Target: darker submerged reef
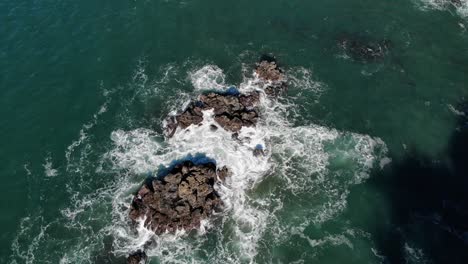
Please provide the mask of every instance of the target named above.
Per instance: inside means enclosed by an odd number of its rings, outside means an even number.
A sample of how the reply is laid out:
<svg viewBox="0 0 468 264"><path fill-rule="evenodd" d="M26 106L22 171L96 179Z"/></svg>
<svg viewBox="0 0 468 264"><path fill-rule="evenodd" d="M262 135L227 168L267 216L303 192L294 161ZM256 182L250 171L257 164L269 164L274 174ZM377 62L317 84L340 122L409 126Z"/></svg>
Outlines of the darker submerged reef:
<svg viewBox="0 0 468 264"><path fill-rule="evenodd" d="M377 218L387 216L385 221L380 223L372 233L376 239L378 252L384 256L387 263L406 263L408 257L407 247L411 245L421 249L426 259L430 263L452 263L457 264L468 263L468 191L468 105L466 102L459 105L458 120L448 145L447 157L429 157L415 151L409 152L404 159L393 163L389 170L383 176L370 178L369 184L384 194L389 204L391 217L381 211L382 215L376 215Z"/></svg>
<svg viewBox="0 0 468 264"><path fill-rule="evenodd" d="M340 50L355 61L366 63L373 62L377 62L381 61L385 59L389 53L392 47L392 42L388 39L372 39L354 34L343 34L337 37L337 44Z"/></svg>

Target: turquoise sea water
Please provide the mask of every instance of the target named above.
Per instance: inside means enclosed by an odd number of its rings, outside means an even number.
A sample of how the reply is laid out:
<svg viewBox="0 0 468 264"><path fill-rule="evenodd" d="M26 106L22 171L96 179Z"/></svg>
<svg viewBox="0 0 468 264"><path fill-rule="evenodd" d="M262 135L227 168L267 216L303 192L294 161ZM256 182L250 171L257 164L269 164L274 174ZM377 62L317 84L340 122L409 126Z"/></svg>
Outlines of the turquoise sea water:
<svg viewBox="0 0 468 264"><path fill-rule="evenodd" d="M205 152L238 169L239 173L230 188L238 194L225 197L233 206L211 224L205 233L151 238L154 242L146 249L152 263L467 263L468 209L466 170L466 107L468 63L468 5L443 7L437 1L413 0L380 1L358 0L302 1L109 1L18 1L0 1L0 177L0 263L124 263L125 255L140 247L145 238L130 227L125 217L132 194L148 173L190 152ZM268 103L263 108L265 120L257 132L270 148L268 160L252 160L243 149L219 138L205 139L199 134L189 135L183 140L166 142L162 134L162 120L172 110L180 109L187 100L208 89L247 86L255 62L264 53L274 54L289 76L289 91L273 110ZM346 56L336 43L342 35L370 41L391 40L391 49L383 61L363 62Z"/></svg>

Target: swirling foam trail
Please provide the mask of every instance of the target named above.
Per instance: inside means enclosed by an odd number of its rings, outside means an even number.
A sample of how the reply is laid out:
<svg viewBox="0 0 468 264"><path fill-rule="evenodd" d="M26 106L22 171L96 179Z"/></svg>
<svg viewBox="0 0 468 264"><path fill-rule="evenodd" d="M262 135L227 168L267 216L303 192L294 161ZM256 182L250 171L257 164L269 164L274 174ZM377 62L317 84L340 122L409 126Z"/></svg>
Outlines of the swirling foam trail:
<svg viewBox="0 0 468 264"><path fill-rule="evenodd" d="M191 82L193 86L196 90L205 90L212 89L219 90L225 88L225 76L222 69L215 65L206 65L201 68L197 70L193 71L189 73Z"/></svg>
<svg viewBox="0 0 468 264"><path fill-rule="evenodd" d="M459 5L453 4L450 3L450 0L418 0L418 5L424 10L430 9L443 10L447 10L450 8L455 8L456 12L459 16L463 18L467 18L468 16L468 1L462 0L461 0Z"/></svg>
<svg viewBox="0 0 468 264"><path fill-rule="evenodd" d="M281 200L276 208L270 208L276 197L272 196L262 199L254 199L248 195L261 181L266 176L273 173L288 183L281 187L296 193L308 192L320 185L324 186L336 180L327 178L329 166L346 166L356 170L352 175L343 175L338 186L324 187L324 192L319 194L326 196L326 203L314 208L316 215L311 221L317 224L326 221L346 208L346 197L348 186L359 183L366 179L375 162L384 157L386 150L385 144L380 140L369 136L343 132L314 125L293 128L285 117L290 106L261 96L261 112L263 118L255 128L243 128L239 134L239 140L233 140L230 133L220 128L215 132L209 127L215 123L212 111L204 111L204 121L198 126L191 126L184 130L178 130L174 136L165 142L162 136L151 130L142 128L129 131L117 130L110 135L116 147L105 155L105 159L112 161L115 170L129 170L133 173L142 174L153 172L161 165L167 165L173 160L182 158L189 154L203 153L217 161L220 166L227 165L233 174L218 190L226 206L221 222L214 233L218 238L216 249L211 252L205 252L203 246L208 241L204 235L190 239L182 232L175 235L151 236L149 231L140 226L136 235L126 225L127 210L121 207L128 208L131 196L128 190L130 182L118 191L119 195L114 201L114 210L120 222L114 228L116 254L124 254L133 251L152 240L156 241L155 246L146 251L149 255L158 257L162 262L204 262L198 257L202 252L209 257L210 261L234 263L253 262L257 254L258 245L268 225L272 225L276 210L281 210ZM204 87L219 88L224 85L224 79L219 77L220 69L211 65L207 65L189 75L196 90L200 90ZM247 77L239 87L242 92L255 90L262 91L258 79ZM253 154L253 150L258 143L266 147L266 156L256 158ZM207 221L203 229L208 228L215 223ZM336 192L340 186L344 188L343 192L345 196ZM133 182L133 189L139 185L141 179Z"/></svg>

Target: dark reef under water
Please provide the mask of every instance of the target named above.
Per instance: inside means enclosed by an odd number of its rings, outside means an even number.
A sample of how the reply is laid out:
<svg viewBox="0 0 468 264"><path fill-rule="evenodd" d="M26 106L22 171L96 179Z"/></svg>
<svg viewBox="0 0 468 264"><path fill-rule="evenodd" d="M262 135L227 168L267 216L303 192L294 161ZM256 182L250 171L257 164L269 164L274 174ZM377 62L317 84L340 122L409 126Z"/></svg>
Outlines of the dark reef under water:
<svg viewBox="0 0 468 264"><path fill-rule="evenodd" d="M405 251L408 241L418 248L422 248L425 256L432 263L467 263L468 259L468 122L468 113L465 102L459 107L465 110L459 115L458 122L448 145L448 160L437 160L412 150L402 159L393 163L381 177L371 178L367 184L380 191L388 201L391 215L390 219L385 219L385 215L376 215L382 219L382 223L373 233L379 251L385 256L388 263L405 263L408 258Z"/></svg>

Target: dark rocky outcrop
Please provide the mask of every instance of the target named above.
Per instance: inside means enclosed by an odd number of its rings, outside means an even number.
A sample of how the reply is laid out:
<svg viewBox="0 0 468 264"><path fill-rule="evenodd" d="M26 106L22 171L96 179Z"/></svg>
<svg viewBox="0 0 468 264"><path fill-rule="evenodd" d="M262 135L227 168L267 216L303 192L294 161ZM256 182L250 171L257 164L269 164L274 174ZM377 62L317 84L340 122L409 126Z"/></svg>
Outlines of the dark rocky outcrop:
<svg viewBox="0 0 468 264"><path fill-rule="evenodd" d="M219 209L222 204L218 194L214 188L216 183L225 179L229 174L229 170L225 167L217 169L216 165L211 162L197 165L190 161L183 161L172 168L166 176L157 178L149 178L138 191L133 200L131 207L129 216L134 221L146 217L145 226L157 233L162 233L166 231L173 232L179 229L189 230L198 228L200 225L200 221L210 216L215 210Z"/></svg>
<svg viewBox="0 0 468 264"><path fill-rule="evenodd" d="M386 39L374 41L364 38L356 36L350 35L345 35L338 38L338 44L339 48L343 50L346 54L356 61L365 62L374 62L379 61L384 59L388 53L391 47L391 43L390 40Z"/></svg>
<svg viewBox="0 0 468 264"><path fill-rule="evenodd" d="M147 259L147 255L142 251L140 251L140 250L136 252L131 254L127 257L127 264L142 264L146 263Z"/></svg>
<svg viewBox="0 0 468 264"><path fill-rule="evenodd" d="M258 117L256 106L259 101L259 93L255 92L247 94L223 94L211 92L211 93L200 95L197 101L191 102L187 108L179 115L169 117L166 121L165 131L167 137L172 137L178 127L184 129L192 125L199 125L203 120L203 115L202 111L206 110L213 109L215 121L224 129L233 132L237 132L244 126L252 126L256 125ZM217 126L211 126L212 130L216 130Z"/></svg>
<svg viewBox="0 0 468 264"><path fill-rule="evenodd" d="M285 77L283 72L281 68L277 65L276 61L273 57L267 56L262 56L259 63L257 63L255 71L260 80L269 82L268 83L265 88L265 93L270 96L276 97L277 96L286 90L287 86Z"/></svg>

